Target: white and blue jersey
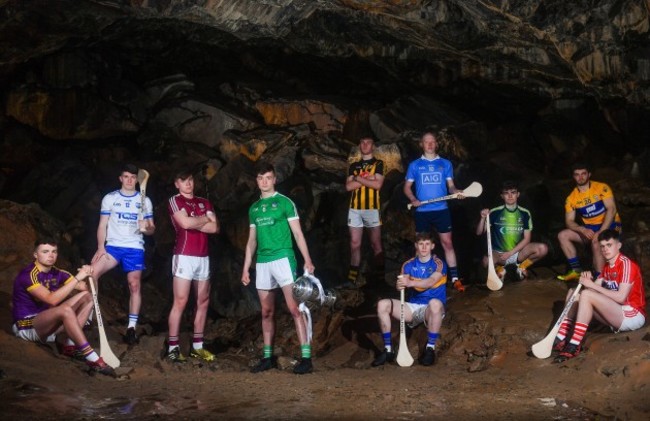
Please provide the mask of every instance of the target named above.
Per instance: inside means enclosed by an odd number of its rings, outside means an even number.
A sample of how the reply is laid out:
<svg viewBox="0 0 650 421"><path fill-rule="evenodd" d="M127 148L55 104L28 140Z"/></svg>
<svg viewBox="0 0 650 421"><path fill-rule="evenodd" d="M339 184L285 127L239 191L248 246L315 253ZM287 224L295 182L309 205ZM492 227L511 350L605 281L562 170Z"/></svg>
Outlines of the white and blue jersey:
<svg viewBox="0 0 650 421"><path fill-rule="evenodd" d="M446 292L447 270L446 264L439 258L432 254L431 257L427 262L421 262L417 256L407 261L403 264L401 273L410 275L412 278L425 279L429 278L436 272L442 273L442 277L436 284L429 288L424 289L412 287L408 289L408 295L407 302L415 304L422 304L426 305L432 299L437 299L441 301L444 306L446 303Z"/></svg>
<svg viewBox="0 0 650 421"><path fill-rule="evenodd" d="M138 220L140 215L141 197L139 191L131 196L123 195L119 189L104 196L101 206L100 214L108 217L106 244L108 246L138 249L144 249L144 243L143 234L139 231ZM142 213L144 219L149 219L153 218L153 211L152 204L149 198L145 196L144 209Z"/></svg>
<svg viewBox="0 0 650 421"><path fill-rule="evenodd" d="M423 156L418 159L410 163L406 175L406 180L414 183L415 187L415 196L419 201L423 201L448 195L447 180L453 179L453 167L450 161L438 156L432 160L428 160ZM447 209L447 201L438 201L440 202L429 203L416 208L416 212L437 211Z"/></svg>

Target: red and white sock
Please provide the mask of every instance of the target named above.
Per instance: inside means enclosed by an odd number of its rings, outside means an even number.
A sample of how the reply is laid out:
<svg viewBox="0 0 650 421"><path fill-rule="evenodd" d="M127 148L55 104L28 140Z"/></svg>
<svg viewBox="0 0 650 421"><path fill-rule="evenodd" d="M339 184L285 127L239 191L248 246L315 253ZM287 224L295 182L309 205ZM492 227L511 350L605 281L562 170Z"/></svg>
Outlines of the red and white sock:
<svg viewBox="0 0 650 421"><path fill-rule="evenodd" d="M575 345L579 345L582 341L587 330L588 326L588 324L587 324L576 322L575 325L573 335L571 338L570 343Z"/></svg>
<svg viewBox="0 0 650 421"><path fill-rule="evenodd" d="M558 332L557 337L560 341L564 340L567 336L574 321L574 320L568 317L566 317L562 322L560 326L560 328Z"/></svg>

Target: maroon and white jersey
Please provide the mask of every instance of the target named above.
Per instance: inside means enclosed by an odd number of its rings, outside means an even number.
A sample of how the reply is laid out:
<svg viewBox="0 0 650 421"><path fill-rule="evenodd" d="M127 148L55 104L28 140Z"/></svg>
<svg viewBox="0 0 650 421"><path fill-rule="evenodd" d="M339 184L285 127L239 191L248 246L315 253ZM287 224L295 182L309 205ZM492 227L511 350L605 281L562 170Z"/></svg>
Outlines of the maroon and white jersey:
<svg viewBox="0 0 650 421"><path fill-rule="evenodd" d="M206 215L209 212L213 212L213 207L208 200L196 196L190 199L180 194L170 197L168 204L168 208L172 222L176 232L176 241L174 249L174 255L180 255L204 257L208 256L208 234L195 229L184 229L178 225L173 216L177 212L185 209L189 217L197 217Z"/></svg>
<svg viewBox="0 0 650 421"><path fill-rule="evenodd" d="M646 304L644 286L639 266L629 258L620 253L612 264L605 263L603 270L599 276L603 280L602 286L610 290L618 291L620 284L627 283L633 285L627 297L625 304L633 308L630 312L626 311L626 317L632 317L639 312L645 316L645 308Z"/></svg>

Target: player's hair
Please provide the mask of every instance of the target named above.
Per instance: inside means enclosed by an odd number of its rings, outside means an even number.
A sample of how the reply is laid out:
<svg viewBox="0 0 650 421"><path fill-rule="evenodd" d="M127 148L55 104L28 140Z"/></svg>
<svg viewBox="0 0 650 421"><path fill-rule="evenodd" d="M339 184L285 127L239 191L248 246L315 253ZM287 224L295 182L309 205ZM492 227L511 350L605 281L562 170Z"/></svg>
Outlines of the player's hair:
<svg viewBox="0 0 650 421"><path fill-rule="evenodd" d="M518 187L517 183L513 180L507 180L502 183L501 191L515 190L517 191L519 190Z"/></svg>
<svg viewBox="0 0 650 421"><path fill-rule="evenodd" d="M37 250L40 245L50 245L58 247L58 242L54 237L48 236L40 236L35 240L34 245L34 250Z"/></svg>
<svg viewBox="0 0 650 421"><path fill-rule="evenodd" d="M374 137L370 134L362 134L364 135L360 136L359 141L366 139L370 139L373 143L374 145L375 141Z"/></svg>
<svg viewBox="0 0 650 421"><path fill-rule="evenodd" d="M598 235L598 241L605 241L613 239L617 241L620 241L620 234L618 231L611 229L607 229L603 231Z"/></svg>
<svg viewBox="0 0 650 421"><path fill-rule="evenodd" d="M178 180L179 179L183 181L184 181L193 176L192 172L187 170L181 170L174 175L174 181Z"/></svg>
<svg viewBox="0 0 650 421"><path fill-rule="evenodd" d="M259 161L256 165L255 167L256 171L256 175L261 175L269 172L275 173L274 165L267 161Z"/></svg>
<svg viewBox="0 0 650 421"><path fill-rule="evenodd" d="M121 169L121 173L119 174L124 174L122 173L127 172L133 174L137 174L139 169L138 168L136 165L132 164L128 163L130 164L124 164Z"/></svg>
<svg viewBox="0 0 650 421"><path fill-rule="evenodd" d="M420 138L420 142L422 142L424 137L429 134L433 136L436 140L438 140L440 132L439 130L435 130L431 129L433 130L426 130L422 132Z"/></svg>
<svg viewBox="0 0 650 421"><path fill-rule="evenodd" d="M590 170L589 164L588 166L585 162L575 162L571 167L571 171L572 173L577 170L584 169L588 172L592 172Z"/></svg>
<svg viewBox="0 0 650 421"><path fill-rule="evenodd" d="M417 243L421 241L432 241L432 237L430 232L417 232L415 236L415 243Z"/></svg>

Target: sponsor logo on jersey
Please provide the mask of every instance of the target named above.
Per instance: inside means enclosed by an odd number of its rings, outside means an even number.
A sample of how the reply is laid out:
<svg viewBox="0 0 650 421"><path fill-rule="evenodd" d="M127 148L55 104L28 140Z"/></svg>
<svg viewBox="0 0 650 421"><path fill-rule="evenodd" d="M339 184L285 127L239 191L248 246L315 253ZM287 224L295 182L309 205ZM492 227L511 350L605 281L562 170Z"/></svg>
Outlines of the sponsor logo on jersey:
<svg viewBox="0 0 650 421"><path fill-rule="evenodd" d="M424 184L441 184L442 176L443 175L439 172L429 172L425 173L421 173L421 183Z"/></svg>

